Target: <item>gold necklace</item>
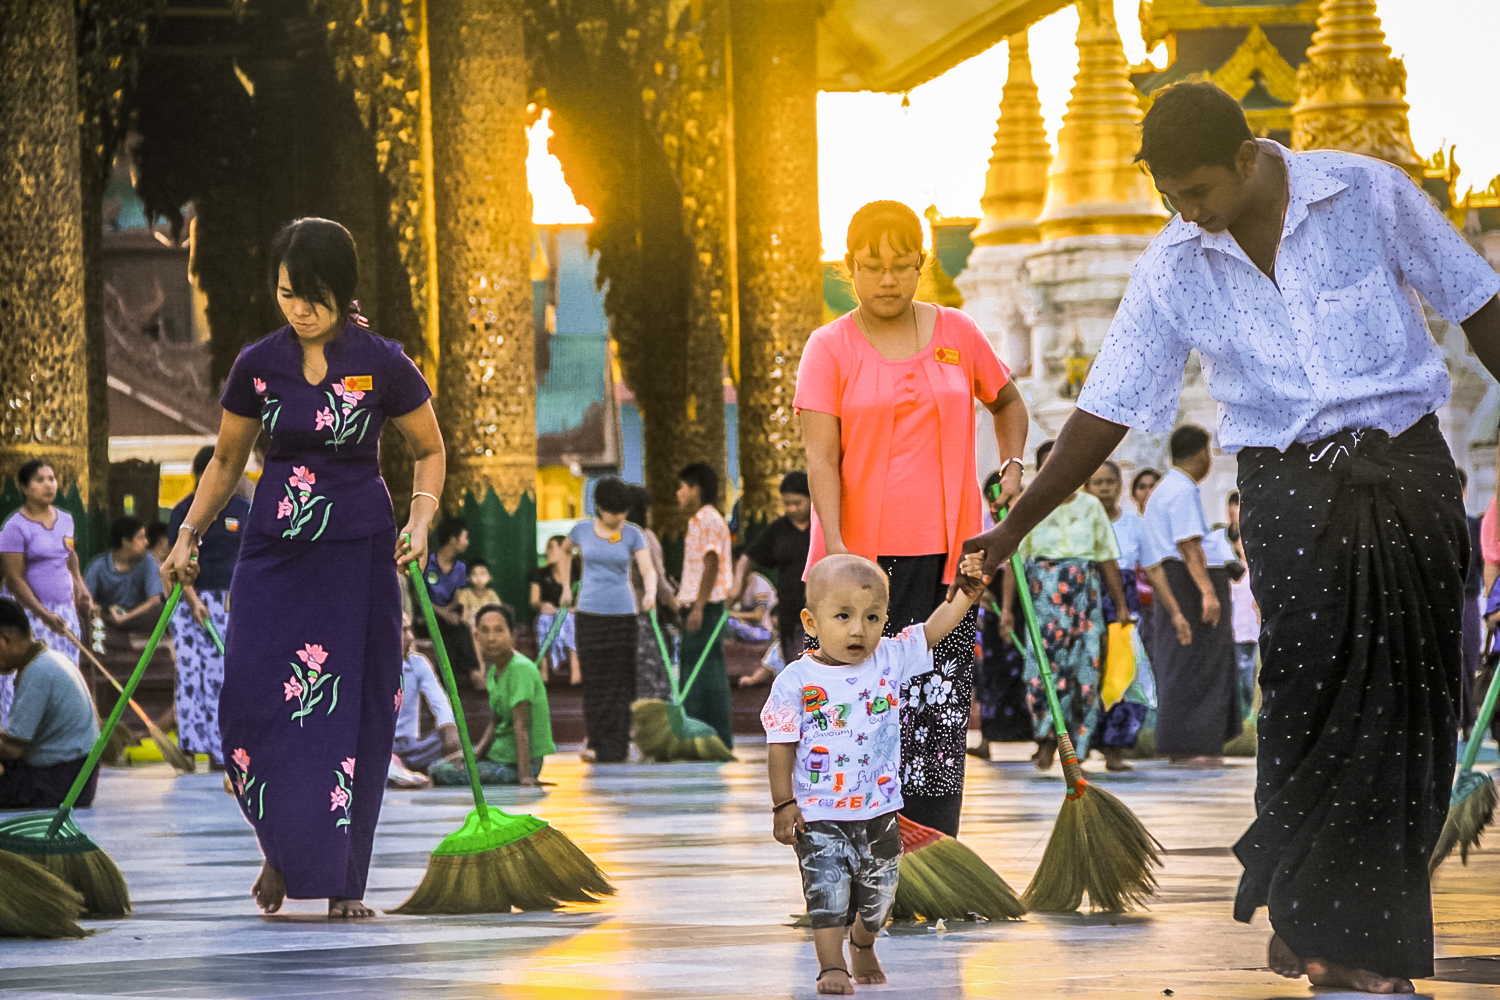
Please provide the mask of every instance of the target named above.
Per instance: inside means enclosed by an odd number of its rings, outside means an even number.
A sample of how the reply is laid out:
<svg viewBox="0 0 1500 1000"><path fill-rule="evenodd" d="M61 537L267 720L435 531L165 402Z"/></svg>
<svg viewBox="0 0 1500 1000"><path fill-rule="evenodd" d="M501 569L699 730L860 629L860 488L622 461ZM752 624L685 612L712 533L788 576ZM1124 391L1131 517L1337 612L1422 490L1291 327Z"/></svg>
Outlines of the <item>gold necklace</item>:
<svg viewBox="0 0 1500 1000"><path fill-rule="evenodd" d="M869 344L879 352L878 348L874 344L872 334L868 322L863 312L863 302L859 301L857 308L859 319L856 324ZM914 348L911 356L915 356L921 350L920 337L920 329L915 310L915 300L910 303L913 326L913 338Z"/></svg>

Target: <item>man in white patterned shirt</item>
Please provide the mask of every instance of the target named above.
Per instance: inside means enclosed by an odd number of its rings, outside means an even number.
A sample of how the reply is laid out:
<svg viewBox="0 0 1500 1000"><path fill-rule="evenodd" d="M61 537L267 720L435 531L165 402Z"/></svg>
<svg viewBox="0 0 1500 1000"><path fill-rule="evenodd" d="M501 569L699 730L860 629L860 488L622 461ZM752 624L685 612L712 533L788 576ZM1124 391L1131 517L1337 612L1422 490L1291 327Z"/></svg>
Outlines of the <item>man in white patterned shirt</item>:
<svg viewBox="0 0 1500 1000"><path fill-rule="evenodd" d="M1238 455L1243 541L1264 629L1256 820L1235 848L1245 868L1234 912L1240 921L1267 905L1273 929L1269 964L1288 978L1308 975L1315 984L1379 993L1412 993L1411 979L1432 975L1432 922L1427 860L1446 816L1454 759L1463 579L1470 552L1457 472L1433 414L1451 392L1442 356L1426 327L1419 294L1448 322L1461 325L1476 356L1492 374L1500 373L1500 279L1402 171L1378 160L1332 151L1293 152L1252 136L1238 102L1211 83L1189 83L1159 91L1143 124L1140 159L1179 214L1143 254L1086 385L1049 461L1004 523L964 545L985 552L988 575L1036 523L1087 479L1132 427L1165 432L1175 419L1186 357L1195 347L1219 412L1219 446Z"/></svg>

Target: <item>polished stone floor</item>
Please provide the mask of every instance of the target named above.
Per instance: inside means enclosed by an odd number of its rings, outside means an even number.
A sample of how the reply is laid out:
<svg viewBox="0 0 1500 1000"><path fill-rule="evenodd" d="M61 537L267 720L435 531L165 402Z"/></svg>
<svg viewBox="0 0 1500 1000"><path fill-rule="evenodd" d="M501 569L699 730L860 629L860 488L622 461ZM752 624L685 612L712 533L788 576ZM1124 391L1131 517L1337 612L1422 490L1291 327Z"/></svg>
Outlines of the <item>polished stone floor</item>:
<svg viewBox="0 0 1500 1000"><path fill-rule="evenodd" d="M259 862L255 842L215 775L174 778L162 766L106 773L96 807L78 820L118 861L130 880L137 911L129 920L96 923L93 938L64 942L0 940L0 1000L68 1000L107 996L178 998L344 997L357 998L754 998L811 996L816 965L808 932L789 925L802 903L792 854L769 837L763 745L748 743L732 764L588 767L568 753L550 758L544 775L556 784L539 792L500 791L497 804L546 816L595 857L613 875L620 894L605 904L553 914L430 918L384 916L361 924L329 922L315 902L292 903L281 917L259 917L246 894ZM894 928L879 948L893 983L859 993L897 998L1084 997L1271 998L1337 996L1263 971L1267 924L1236 925L1228 915L1239 868L1229 849L1252 813L1253 770L1243 761L1221 770L1195 771L1146 762L1135 775L1105 779L1168 848L1160 895L1150 910L1125 917L1033 916L1017 923ZM1463 866L1447 863L1435 884L1440 978L1418 984L1423 994L1443 1000L1500 997L1500 835L1492 833L1491 847ZM1003 762L970 762L963 837L1019 889L1031 877L1062 796L1058 772L1040 776L1009 746ZM396 906L419 880L428 850L460 821L469 803L458 791L388 792L367 899L378 906Z"/></svg>

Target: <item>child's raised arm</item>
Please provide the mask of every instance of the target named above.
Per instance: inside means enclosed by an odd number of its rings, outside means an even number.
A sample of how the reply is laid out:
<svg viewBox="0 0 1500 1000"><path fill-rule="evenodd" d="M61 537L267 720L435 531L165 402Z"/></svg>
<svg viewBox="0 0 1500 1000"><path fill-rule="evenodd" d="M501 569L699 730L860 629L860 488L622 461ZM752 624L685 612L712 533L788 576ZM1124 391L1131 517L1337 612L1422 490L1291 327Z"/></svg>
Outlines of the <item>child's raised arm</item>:
<svg viewBox="0 0 1500 1000"><path fill-rule="evenodd" d="M984 561L978 552L966 554L960 562L956 579L961 591L951 599L939 605L924 625L928 649L934 648L960 623L984 587L981 577Z"/></svg>

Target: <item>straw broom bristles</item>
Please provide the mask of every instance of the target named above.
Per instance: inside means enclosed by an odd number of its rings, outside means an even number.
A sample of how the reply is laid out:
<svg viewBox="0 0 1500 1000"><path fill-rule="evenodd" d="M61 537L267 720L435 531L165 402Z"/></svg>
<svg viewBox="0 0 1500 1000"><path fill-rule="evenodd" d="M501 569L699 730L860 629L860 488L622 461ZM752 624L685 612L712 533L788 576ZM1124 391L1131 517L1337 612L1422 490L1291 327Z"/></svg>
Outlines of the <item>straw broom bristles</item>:
<svg viewBox="0 0 1500 1000"><path fill-rule="evenodd" d="M671 725L671 707L666 702L655 699L644 699L632 703L632 738L643 756L659 763L700 761L705 762L727 762L735 759L732 752L718 735L713 733L697 736L678 736Z"/></svg>
<svg viewBox="0 0 1500 1000"><path fill-rule="evenodd" d="M90 933L77 923L77 919L84 911L84 898L72 887L30 859L10 852L0 851L0 936L32 938L84 938Z"/></svg>
<svg viewBox="0 0 1500 1000"><path fill-rule="evenodd" d="M122 872L105 851L94 850L82 853L54 855L31 856L31 860L36 862L82 895L86 913L91 917L127 917L133 909L127 885Z"/></svg>
<svg viewBox="0 0 1500 1000"><path fill-rule="evenodd" d="M1020 919L1027 909L1000 876L973 851L956 839L901 817L900 821L903 845L897 888L891 914L893 920L967 920L977 915L988 920Z"/></svg>
<svg viewBox="0 0 1500 1000"><path fill-rule="evenodd" d="M524 910L553 910L567 902L592 903L616 891L595 863L564 834L549 825L520 840L478 855L432 855L422 882L405 903L386 912L396 914L445 914L508 913L513 908Z"/></svg>
<svg viewBox="0 0 1500 1000"><path fill-rule="evenodd" d="M1466 865L1469 851L1479 846L1482 834L1492 821L1499 798L1492 776L1471 771L1461 771L1455 785L1453 796L1455 800L1450 806L1446 820L1429 862L1429 873L1434 872L1456 847L1460 850L1461 862ZM1482 735L1477 731L1470 739L1478 740Z"/></svg>

